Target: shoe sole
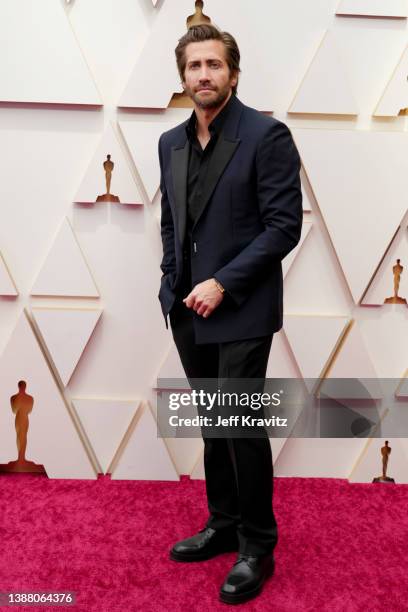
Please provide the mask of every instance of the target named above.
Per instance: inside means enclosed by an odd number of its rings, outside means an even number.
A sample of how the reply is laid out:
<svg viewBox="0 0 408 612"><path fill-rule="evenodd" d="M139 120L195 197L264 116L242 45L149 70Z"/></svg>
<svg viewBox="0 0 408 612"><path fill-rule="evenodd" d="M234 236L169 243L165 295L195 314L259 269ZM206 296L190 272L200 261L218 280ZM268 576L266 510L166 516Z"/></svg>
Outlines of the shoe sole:
<svg viewBox="0 0 408 612"><path fill-rule="evenodd" d="M224 554L231 552L238 552L238 545L234 546L228 547L222 550L213 552L199 553L193 555L189 553L184 553L171 550L169 555L170 559L174 561L185 562L191 562L208 560L214 557L219 555Z"/></svg>
<svg viewBox="0 0 408 612"><path fill-rule="evenodd" d="M224 603L233 604L239 604L243 603L252 599L260 594L263 588L266 579L273 575L275 567L275 563L273 562L266 572L264 577L261 583L256 587L250 591L236 595L229 594L220 592L219 596L219 600Z"/></svg>

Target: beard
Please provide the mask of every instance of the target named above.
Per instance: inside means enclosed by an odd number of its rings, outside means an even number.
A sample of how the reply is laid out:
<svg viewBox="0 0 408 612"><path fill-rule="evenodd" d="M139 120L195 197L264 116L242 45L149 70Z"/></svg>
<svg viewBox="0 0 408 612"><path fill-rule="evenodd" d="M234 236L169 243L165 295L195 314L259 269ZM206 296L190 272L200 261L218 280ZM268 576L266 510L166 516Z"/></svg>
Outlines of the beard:
<svg viewBox="0 0 408 612"><path fill-rule="evenodd" d="M193 101L199 108L204 109L215 109L221 106L225 101L228 97L231 90L231 85L227 84L222 89L214 88L212 94L204 94L209 97L201 97L199 92L194 92L190 87L185 87L185 92Z"/></svg>

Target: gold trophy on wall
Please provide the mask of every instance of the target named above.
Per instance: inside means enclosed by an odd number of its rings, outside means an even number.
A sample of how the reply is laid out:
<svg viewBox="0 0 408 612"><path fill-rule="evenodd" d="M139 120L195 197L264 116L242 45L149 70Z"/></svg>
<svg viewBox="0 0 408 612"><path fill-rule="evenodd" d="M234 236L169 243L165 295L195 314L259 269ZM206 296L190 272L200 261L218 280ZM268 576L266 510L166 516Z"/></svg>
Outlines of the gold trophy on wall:
<svg viewBox="0 0 408 612"><path fill-rule="evenodd" d="M114 164L111 160L111 155L107 153L107 158L104 162L103 165L105 173L106 189L106 193L98 196L96 202L111 202L120 203L119 197L110 193L110 190L112 174L114 168Z"/></svg>
<svg viewBox="0 0 408 612"><path fill-rule="evenodd" d="M385 445L381 448L382 462L382 476L374 478L372 482L375 483L395 483L395 480L392 478L387 476L386 473L387 470L389 457L392 449L389 445L388 441L385 441Z"/></svg>
<svg viewBox="0 0 408 612"><path fill-rule="evenodd" d="M385 299L384 304L403 304L407 305L407 300L404 298L398 296L401 275L404 269L400 263L400 259L396 259L396 263L393 267L394 283L394 296Z"/></svg>
<svg viewBox="0 0 408 612"><path fill-rule="evenodd" d="M34 398L30 395L26 393L26 382L21 379L18 383L18 393L10 397L10 402L12 411L15 417L16 442L18 454L17 460L11 461L7 464L0 465L0 471L5 472L18 472L41 473L45 473L44 467L26 459L27 438L29 426L29 415L32 411L34 403Z"/></svg>

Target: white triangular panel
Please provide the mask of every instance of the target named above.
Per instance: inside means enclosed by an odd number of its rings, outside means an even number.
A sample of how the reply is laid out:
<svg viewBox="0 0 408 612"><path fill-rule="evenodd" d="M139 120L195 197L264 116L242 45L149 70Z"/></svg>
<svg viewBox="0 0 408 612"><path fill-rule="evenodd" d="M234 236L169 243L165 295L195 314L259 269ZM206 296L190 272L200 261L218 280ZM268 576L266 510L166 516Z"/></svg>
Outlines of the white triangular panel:
<svg viewBox="0 0 408 612"><path fill-rule="evenodd" d="M184 118L180 113L175 116L172 121L168 121L164 122L160 121L153 122L135 121L123 121L119 123L120 128L126 141L145 189L151 202L159 188L160 180L160 171L158 155L158 142L161 134L179 124L191 114L191 110L186 110Z"/></svg>
<svg viewBox="0 0 408 612"><path fill-rule="evenodd" d="M408 85L407 81L408 63L408 46L405 48L401 58L383 94L374 112L374 116L397 116L401 110L408 107Z"/></svg>
<svg viewBox="0 0 408 612"><path fill-rule="evenodd" d="M156 422L148 405L145 405L139 409L140 415L137 421L135 428L120 457L117 464L112 473L112 479L127 480L177 480L179 479L163 439L158 437L157 427Z"/></svg>
<svg viewBox="0 0 408 612"><path fill-rule="evenodd" d="M23 312L0 359L0 403L2 407L0 411L0 464L16 459L16 449L14 419L10 406L10 397L18 392L17 384L21 379L27 383L26 393L34 397L33 409L29 417L28 441L26 458L44 466L49 478L74 478L95 479L95 474L79 435L31 328L25 313Z"/></svg>
<svg viewBox="0 0 408 612"><path fill-rule="evenodd" d="M159 382L160 388L170 388L172 387L179 388L181 383L186 383L186 376L175 344L173 343L169 350L161 367L160 368L157 378L163 382ZM157 380L152 383L156 386L158 381Z"/></svg>
<svg viewBox="0 0 408 612"><path fill-rule="evenodd" d="M343 271L355 301L360 300L378 264L378 259L386 250L407 209L406 191L408 186L408 158L405 154L408 144L408 135L403 132L395 132L352 130L329 130L292 128L292 132L301 155L304 167L310 181ZM365 240L362 247L362 238L370 229L370 240Z"/></svg>
<svg viewBox="0 0 408 612"><path fill-rule="evenodd" d="M192 471L190 475L191 480L192 479L201 479L199 480L205 479L204 462L204 445L202 444L202 448L201 448L197 459L195 463Z"/></svg>
<svg viewBox="0 0 408 612"><path fill-rule="evenodd" d="M156 6L158 2L158 0L152 0L153 6Z"/></svg>
<svg viewBox="0 0 408 612"><path fill-rule="evenodd" d="M332 438L293 438L287 440L275 464L275 477L299 477L308 478L312 477L327 478L347 478L355 461L364 445L364 440L352 438L339 438L334 441Z"/></svg>
<svg viewBox="0 0 408 612"><path fill-rule="evenodd" d="M287 315L284 320L284 330L302 374L303 378L310 379L316 379L322 376L335 351L342 336L349 322L348 317L326 316L301 316Z"/></svg>
<svg viewBox="0 0 408 612"><path fill-rule="evenodd" d="M79 47L61 2L53 0L42 0L38 3L25 0L2 0L1 7L2 36L0 38L0 53L3 58L12 58L12 61L3 61L0 85L0 100L7 102L45 103L85 105L102 105L101 100L91 74Z"/></svg>
<svg viewBox="0 0 408 612"><path fill-rule="evenodd" d="M79 419L94 451L103 473L106 473L137 411L140 404L140 400L129 401L98 398L93 399L81 398L77 398L72 400Z"/></svg>
<svg viewBox="0 0 408 612"><path fill-rule="evenodd" d="M33 308L32 312L48 351L64 386L67 385L103 311L93 309Z"/></svg>
<svg viewBox="0 0 408 612"><path fill-rule="evenodd" d="M312 222L303 222L302 227L300 240L298 244L282 261L282 268L283 278L285 278L288 272L300 250L312 227Z"/></svg>
<svg viewBox="0 0 408 612"><path fill-rule="evenodd" d="M400 230L396 236L382 262L367 292L362 301L362 304L371 305L383 305L385 299L394 295L394 281L393 266L396 265L396 260L401 259L400 264L404 268L401 274L398 292L399 297L405 298L408 304L408 233L405 227L404 230Z"/></svg>
<svg viewBox="0 0 408 612"><path fill-rule="evenodd" d="M174 54L175 41L186 32L186 17L193 13L194 4L189 0L179 0L175 3L165 2L158 14L151 29L150 35L142 51L137 60L129 80L117 106L124 107L157 108L167 108L172 96L176 92L183 92L175 61ZM160 41L160 47L157 46L157 41Z"/></svg>
<svg viewBox="0 0 408 612"><path fill-rule="evenodd" d="M397 388L396 393L395 395L400 399L406 401L408 401L408 370L407 370L404 377L400 382Z"/></svg>
<svg viewBox="0 0 408 612"><path fill-rule="evenodd" d="M310 189L309 185L305 186L308 181L307 177L302 167L301 169L300 175L301 179L302 202L302 207L304 212L311 212L312 208L311 205L310 196L309 198Z"/></svg>
<svg viewBox="0 0 408 612"><path fill-rule="evenodd" d="M276 462L287 441L287 438L271 438L270 440L272 455L273 465Z"/></svg>
<svg viewBox="0 0 408 612"><path fill-rule="evenodd" d="M331 378L352 378L356 377L363 378L377 378L377 374L371 361L360 330L356 322L354 322L346 336L345 340L332 365L328 376Z"/></svg>
<svg viewBox="0 0 408 612"><path fill-rule="evenodd" d="M349 16L353 15L364 16L389 17L398 17L403 18L408 16L408 5L407 0L342 0L336 11L336 15L344 15Z"/></svg>
<svg viewBox="0 0 408 612"><path fill-rule="evenodd" d="M14 282L9 272L5 262L0 252L0 296L17 296L18 292Z"/></svg>
<svg viewBox="0 0 408 612"><path fill-rule="evenodd" d="M376 308L361 308L358 313L360 317L359 324L369 354L372 358L377 373L384 379L393 379L396 388L402 372L406 371L408 364L408 344L404 341L408 336L408 310L405 305L395 304L385 304L380 310Z"/></svg>
<svg viewBox="0 0 408 612"><path fill-rule="evenodd" d="M382 462L381 447L384 446L385 438L372 438L367 444L349 477L349 482L372 483L373 478L382 476ZM386 474L395 480L396 484L408 484L408 474L407 467L408 457L406 440L395 438L390 438L389 445L391 448L391 453L388 460L387 470ZM376 484L375 486L393 486L386 484Z"/></svg>
<svg viewBox="0 0 408 612"><path fill-rule="evenodd" d="M109 124L101 139L97 149L86 172L79 189L73 201L77 203L95 203L98 196L106 193L107 189L103 164L106 160L109 153L114 166L111 177L110 193L119 197L121 204L142 204L143 201L138 187L133 177L127 160L111 124Z"/></svg>
<svg viewBox="0 0 408 612"><path fill-rule="evenodd" d="M268 363L266 377L269 378L298 378L300 373L295 359L292 353L283 329L278 332L274 333Z"/></svg>
<svg viewBox="0 0 408 612"><path fill-rule="evenodd" d="M369 397L375 399L383 398L383 395L377 373L372 362L357 322L354 322L350 327L329 371L327 377L328 382L323 382L322 388L324 392L328 394L332 397L348 397L351 393L353 398L357 399ZM337 378L351 379L351 382L346 384L343 389L336 385L331 385L329 380Z"/></svg>
<svg viewBox="0 0 408 612"><path fill-rule="evenodd" d="M65 218L60 228L45 262L32 288L31 295L38 296L56 296L87 297L98 298L99 293L75 236L72 228L67 218Z"/></svg>
<svg viewBox="0 0 408 612"><path fill-rule="evenodd" d="M357 115L358 110L349 81L346 68L343 63L337 42L332 32L328 31L325 35L309 68L297 92L288 112L299 113L311 113Z"/></svg>

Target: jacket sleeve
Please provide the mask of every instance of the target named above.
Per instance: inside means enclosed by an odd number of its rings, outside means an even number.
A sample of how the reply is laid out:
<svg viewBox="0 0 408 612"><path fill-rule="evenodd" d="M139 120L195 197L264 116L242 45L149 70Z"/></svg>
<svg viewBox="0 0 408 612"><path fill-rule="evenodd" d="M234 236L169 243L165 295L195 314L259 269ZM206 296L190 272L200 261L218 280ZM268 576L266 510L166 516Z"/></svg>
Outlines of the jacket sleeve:
<svg viewBox="0 0 408 612"><path fill-rule="evenodd" d="M159 140L158 148L159 152L160 174L161 208L161 234L163 249L163 255L160 267L163 273L163 276L176 271L176 262L174 242L174 227L172 214L167 194L164 178L162 151L162 135Z"/></svg>
<svg viewBox="0 0 408 612"><path fill-rule="evenodd" d="M256 156L257 188L257 201L264 230L257 236L237 255L213 275L223 286L238 307L248 296L253 288L265 275L273 261L280 261L296 246L300 239L303 215L300 176L300 157L289 129L283 122L273 124L258 145Z"/></svg>

